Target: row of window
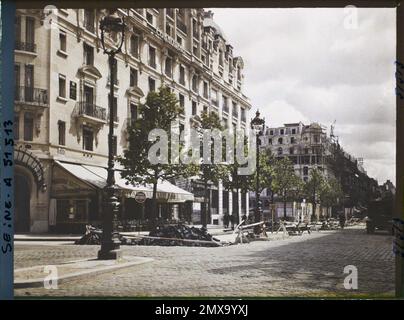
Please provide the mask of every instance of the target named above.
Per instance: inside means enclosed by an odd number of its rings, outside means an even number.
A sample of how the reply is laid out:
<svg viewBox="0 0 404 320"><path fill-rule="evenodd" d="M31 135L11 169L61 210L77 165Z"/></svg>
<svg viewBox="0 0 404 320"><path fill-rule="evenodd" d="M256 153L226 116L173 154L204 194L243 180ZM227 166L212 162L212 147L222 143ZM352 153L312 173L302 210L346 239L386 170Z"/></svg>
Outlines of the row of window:
<svg viewBox="0 0 404 320"><path fill-rule="evenodd" d="M84 42L83 46L84 58L84 63L87 65L94 65L94 47ZM167 57L165 61L165 67L164 71L167 76L171 78L173 77L173 60L171 57ZM149 45L149 66L156 68L156 48ZM131 36L131 51L134 55L138 55L139 49L139 36ZM196 74L192 76L191 83L191 88L195 93L199 93L199 85L200 83L199 76ZM130 86L135 86L138 82L138 71L132 67L130 69ZM179 74L178 83L185 86L185 68L183 65L179 65ZM66 33L60 33L60 50L66 51ZM203 91L202 93L203 97L207 99L209 95L209 91L208 82L203 81ZM214 106L218 106L217 99L218 94L216 90L212 90L212 96L211 100ZM227 113L229 112L228 101L227 97L223 95L223 111ZM151 91L155 90L155 80L151 78L149 80L149 88ZM60 86L62 87L60 96L65 97L63 88L66 84L61 79ZM238 112L233 101L233 116L238 117ZM118 68L114 67L115 84L118 84L117 73ZM243 108L242 113L242 121L245 121L245 111Z"/></svg>
<svg viewBox="0 0 404 320"><path fill-rule="evenodd" d="M313 143L320 143L320 139L319 136L313 136ZM297 141L295 137L290 137L290 144L294 144L298 142ZM278 144L283 144L284 142L287 143L287 139L285 142L283 139L284 138L278 138L277 141ZM268 139L268 144L271 145L273 144L273 139L271 138ZM304 137L303 140L303 141L307 142L309 140L308 137Z"/></svg>
<svg viewBox="0 0 404 320"><path fill-rule="evenodd" d="M291 137L290 140L290 144L294 144L298 142L297 141L295 137ZM279 144L283 144L284 142L283 138L278 138L277 143ZM271 145L273 144L273 141L270 137L268 140L268 144Z"/></svg>
<svg viewBox="0 0 404 320"><path fill-rule="evenodd" d="M281 147L280 146L277 150L277 154L280 155L282 155L284 153L284 149ZM289 150L289 154L295 154L296 149L294 147L290 147ZM320 150L316 149L317 148L312 148L312 154L320 154ZM304 148L303 153L303 154L308 155L309 153L309 148Z"/></svg>
<svg viewBox="0 0 404 320"><path fill-rule="evenodd" d="M280 135L290 134L294 134L298 133L297 129L296 128L288 129L290 128L285 129L281 128L283 129L270 129L268 134L272 136L279 132Z"/></svg>
<svg viewBox="0 0 404 320"><path fill-rule="evenodd" d="M87 65L94 65L94 47L84 42L84 63ZM139 36L132 34L130 44L130 52L133 56L138 57L139 55ZM154 69L157 67L156 62L156 48L150 45L149 44L148 57L148 65ZM165 60L164 74L173 79L173 58L168 56ZM199 79L198 75L193 75L191 82L191 87L194 92L199 92ZM60 51L66 52L66 33L60 31ZM181 85L185 85L185 67L182 65L180 65L179 70L179 77L178 81ZM208 99L208 84L205 80L203 83L203 96Z"/></svg>

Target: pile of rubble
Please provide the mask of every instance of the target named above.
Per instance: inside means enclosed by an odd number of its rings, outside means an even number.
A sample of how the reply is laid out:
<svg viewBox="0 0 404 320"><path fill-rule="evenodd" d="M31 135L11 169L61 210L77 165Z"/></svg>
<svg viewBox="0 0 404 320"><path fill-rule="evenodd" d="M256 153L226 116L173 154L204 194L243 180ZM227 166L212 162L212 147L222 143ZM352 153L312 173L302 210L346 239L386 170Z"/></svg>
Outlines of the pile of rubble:
<svg viewBox="0 0 404 320"><path fill-rule="evenodd" d="M139 236L119 235L119 239L123 245L147 245L170 246L192 246L215 247L222 245L220 241L208 233L206 229L186 226L181 224L176 225L158 226L146 236ZM82 245L100 245L101 243L102 230L91 226L86 226L86 233L79 239L75 241L75 244Z"/></svg>
<svg viewBox="0 0 404 320"><path fill-rule="evenodd" d="M179 224L175 225L161 226L150 232L149 236L143 237L139 243L141 245L150 245L173 246L205 246L209 247L216 246L221 246L220 241L208 233L206 229L186 226L186 225Z"/></svg>
<svg viewBox="0 0 404 320"><path fill-rule="evenodd" d="M90 225L86 225L86 231L84 235L79 239L75 241L75 244L80 245L100 245L101 243L102 230L94 227Z"/></svg>
<svg viewBox="0 0 404 320"><path fill-rule="evenodd" d="M182 239L197 240L212 241L214 238L209 234L205 228L199 228L186 226L186 225L179 224L177 225L171 225L160 227L156 227L155 230L151 231L149 235L151 237L156 237L173 238Z"/></svg>

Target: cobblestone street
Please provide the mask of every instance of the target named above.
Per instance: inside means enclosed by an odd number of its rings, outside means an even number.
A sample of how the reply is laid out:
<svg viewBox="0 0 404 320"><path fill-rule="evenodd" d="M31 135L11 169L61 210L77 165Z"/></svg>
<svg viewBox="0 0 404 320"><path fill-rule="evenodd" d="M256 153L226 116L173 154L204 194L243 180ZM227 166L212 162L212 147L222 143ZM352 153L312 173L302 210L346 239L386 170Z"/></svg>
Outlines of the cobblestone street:
<svg viewBox="0 0 404 320"><path fill-rule="evenodd" d="M42 288L16 289L15 296L138 296L307 296L350 296L358 294L369 294L375 296L386 296L394 294L394 256L392 252L392 237L385 234L368 235L364 229L356 227L343 230L315 232L282 240L255 242L248 244L216 248L189 247L123 246L124 255L151 257L154 261L144 264L82 279L60 284L58 289L50 290ZM38 265L54 264L77 259L96 257L99 246L19 244L17 241L15 253L15 269ZM358 269L358 290L346 290L342 284L346 276L343 272L345 265L355 265Z"/></svg>

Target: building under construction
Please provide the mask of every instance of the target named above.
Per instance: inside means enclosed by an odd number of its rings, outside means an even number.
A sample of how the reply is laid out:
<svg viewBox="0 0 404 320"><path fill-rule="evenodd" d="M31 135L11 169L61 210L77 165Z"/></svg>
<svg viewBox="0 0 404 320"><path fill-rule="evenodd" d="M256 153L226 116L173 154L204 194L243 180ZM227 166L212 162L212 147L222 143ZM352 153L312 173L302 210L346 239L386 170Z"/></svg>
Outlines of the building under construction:
<svg viewBox="0 0 404 320"><path fill-rule="evenodd" d="M261 139L261 148L265 150L270 150L273 155L278 158L288 157L294 165L295 174L301 178L305 182L310 179L310 172L314 169L321 171L326 179L331 178L336 178L341 184L345 199L341 199L341 205L351 213L365 206L367 202L371 199L378 188L378 184L376 180L369 177L363 167L363 160L354 157L343 150L339 143L338 138L334 134L334 125L331 126L330 134L327 136L327 128L320 124L314 122L308 125L300 123L288 123L281 127L271 128L267 128L264 135ZM264 190L261 196L264 202L264 211L266 203L276 202L276 194L273 198L269 190ZM288 215L293 215L298 203L289 203L287 209ZM277 209L279 216L283 215L283 205ZM251 192L251 199L253 203L255 195ZM325 209L319 207L319 211ZM327 212L331 213L328 207ZM324 214L319 212L316 214Z"/></svg>

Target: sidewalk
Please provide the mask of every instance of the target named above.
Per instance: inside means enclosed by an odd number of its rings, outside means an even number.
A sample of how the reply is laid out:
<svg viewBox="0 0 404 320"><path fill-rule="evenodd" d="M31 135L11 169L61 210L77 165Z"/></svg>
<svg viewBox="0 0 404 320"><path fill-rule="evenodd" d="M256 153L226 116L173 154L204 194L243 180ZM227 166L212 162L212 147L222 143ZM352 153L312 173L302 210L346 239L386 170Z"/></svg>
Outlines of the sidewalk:
<svg viewBox="0 0 404 320"><path fill-rule="evenodd" d="M128 256L120 260L106 260L88 259L71 261L54 265L42 265L25 268L22 268L14 270L14 288L43 287L46 285L46 281L51 282L55 285L55 279L58 284L82 278L87 279L96 275L134 266L137 265L153 261L155 259L142 257Z"/></svg>
<svg viewBox="0 0 404 320"><path fill-rule="evenodd" d="M61 234L53 234L47 233L49 234L15 234L14 237L14 241L74 241L81 238L83 236L81 235Z"/></svg>

